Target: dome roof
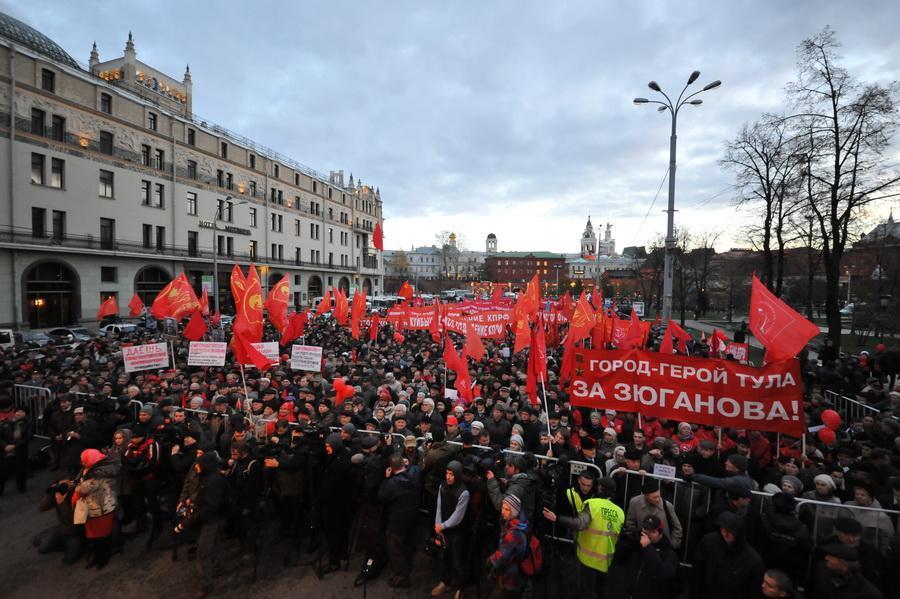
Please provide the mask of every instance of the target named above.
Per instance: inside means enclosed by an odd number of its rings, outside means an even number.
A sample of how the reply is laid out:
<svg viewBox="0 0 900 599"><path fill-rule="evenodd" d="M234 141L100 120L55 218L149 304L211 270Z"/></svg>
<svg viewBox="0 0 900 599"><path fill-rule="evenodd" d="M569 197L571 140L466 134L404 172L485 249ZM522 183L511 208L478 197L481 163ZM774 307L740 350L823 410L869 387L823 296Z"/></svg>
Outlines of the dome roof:
<svg viewBox="0 0 900 599"><path fill-rule="evenodd" d="M488 239L496 239L496 235L492 233L489 233L487 236Z"/></svg>
<svg viewBox="0 0 900 599"><path fill-rule="evenodd" d="M0 13L0 37L6 38L18 45L24 46L57 62L62 63L74 68L80 68L77 62L64 50L52 40L35 29L16 19L4 13Z"/></svg>

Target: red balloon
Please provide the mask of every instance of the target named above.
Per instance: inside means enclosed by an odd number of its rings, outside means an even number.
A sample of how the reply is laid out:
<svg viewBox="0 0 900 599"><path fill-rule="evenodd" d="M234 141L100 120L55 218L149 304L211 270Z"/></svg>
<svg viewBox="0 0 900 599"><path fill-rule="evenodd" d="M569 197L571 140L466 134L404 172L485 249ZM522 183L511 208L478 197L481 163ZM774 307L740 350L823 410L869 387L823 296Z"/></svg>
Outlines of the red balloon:
<svg viewBox="0 0 900 599"><path fill-rule="evenodd" d="M394 341L398 343L402 343L405 341L405 337L400 333L396 331L393 335L393 337Z"/></svg>
<svg viewBox="0 0 900 599"><path fill-rule="evenodd" d="M841 423L841 419L840 415L835 411L830 409L822 412L821 416L821 420L824 425L829 429L833 431L839 427Z"/></svg>
<svg viewBox="0 0 900 599"><path fill-rule="evenodd" d="M338 392L342 391L345 387L346 385L346 381L342 378L337 378L333 381L332 385L334 389Z"/></svg>
<svg viewBox="0 0 900 599"><path fill-rule="evenodd" d="M820 441L821 441L827 445L832 445L836 440L836 435L834 431L828 428L823 428L818 431L817 435Z"/></svg>

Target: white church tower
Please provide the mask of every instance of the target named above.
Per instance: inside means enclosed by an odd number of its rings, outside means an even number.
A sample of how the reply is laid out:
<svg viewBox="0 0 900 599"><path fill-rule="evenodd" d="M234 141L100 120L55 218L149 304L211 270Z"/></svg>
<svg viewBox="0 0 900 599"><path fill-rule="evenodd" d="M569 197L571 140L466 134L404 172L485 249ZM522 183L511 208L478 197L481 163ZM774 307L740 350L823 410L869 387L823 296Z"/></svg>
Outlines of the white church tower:
<svg viewBox="0 0 900 599"><path fill-rule="evenodd" d="M596 254L596 249L597 241L594 229L589 216L587 222L584 232L581 238L581 254L583 257Z"/></svg>

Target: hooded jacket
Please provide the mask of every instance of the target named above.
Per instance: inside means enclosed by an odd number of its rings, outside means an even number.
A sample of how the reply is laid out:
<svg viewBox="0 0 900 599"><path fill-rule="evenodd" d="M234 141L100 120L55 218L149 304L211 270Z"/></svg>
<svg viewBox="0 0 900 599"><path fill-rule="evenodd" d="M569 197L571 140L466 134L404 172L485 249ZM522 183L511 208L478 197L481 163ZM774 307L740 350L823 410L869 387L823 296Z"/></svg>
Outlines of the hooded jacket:
<svg viewBox="0 0 900 599"><path fill-rule="evenodd" d="M418 516L421 490L421 470L418 466L412 465L399 474L393 475L382 483L377 495L386 508L386 528L388 532L399 535L404 535L410 530L415 528Z"/></svg>
<svg viewBox="0 0 900 599"><path fill-rule="evenodd" d="M731 599L750 599L756 597L761 584L764 572L764 565L759 555L746 541L741 520L736 514L724 513L719 516L719 522L725 522L728 529L733 531L736 539L732 545L727 544L718 531L712 532L703 537L698 547L692 570L692 597L727 597Z"/></svg>
<svg viewBox="0 0 900 599"><path fill-rule="evenodd" d="M117 507L117 501L116 484L120 469L119 464L112 458L101 455L100 459L82 471L81 481L76 488L76 492L86 505L88 509L88 518L96 518L114 512Z"/></svg>
<svg viewBox="0 0 900 599"><path fill-rule="evenodd" d="M227 487L225 479L219 471L219 459L214 453L205 453L195 462L199 467L199 486L195 508L189 514L185 521L185 527L194 526L200 526L217 522L225 518L224 509L227 496Z"/></svg>

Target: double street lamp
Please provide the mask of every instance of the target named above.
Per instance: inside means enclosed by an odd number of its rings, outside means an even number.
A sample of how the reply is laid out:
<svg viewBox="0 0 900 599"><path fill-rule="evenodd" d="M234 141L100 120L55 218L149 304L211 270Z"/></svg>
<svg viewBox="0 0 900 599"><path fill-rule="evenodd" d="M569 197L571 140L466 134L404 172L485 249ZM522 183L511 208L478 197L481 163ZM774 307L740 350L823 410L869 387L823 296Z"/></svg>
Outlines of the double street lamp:
<svg viewBox="0 0 900 599"><path fill-rule="evenodd" d="M213 294L216 311L221 312L221 308L219 303L218 282L218 254L220 250L218 243L218 234L219 229L217 223L221 215L222 207L232 200L232 196L228 195L221 203L217 202L216 210L213 220ZM248 200L241 200L236 205L248 204Z"/></svg>
<svg viewBox="0 0 900 599"><path fill-rule="evenodd" d="M721 81L717 80L712 82L695 92L685 96L688 87L699 78L700 72L695 70L691 74L685 86L674 102L661 88L656 81L651 81L647 86L652 90L659 93L664 97L666 101L654 100L638 97L633 100L635 105L650 104L659 104L658 112L669 111L671 118L670 153L668 180L667 233L665 243L663 306L662 321L667 324L671 318L673 299L673 262L676 243L674 227L674 210L676 159L676 130L678 113L684 105L698 106L702 104L702 99L693 99L701 93L721 86Z"/></svg>

